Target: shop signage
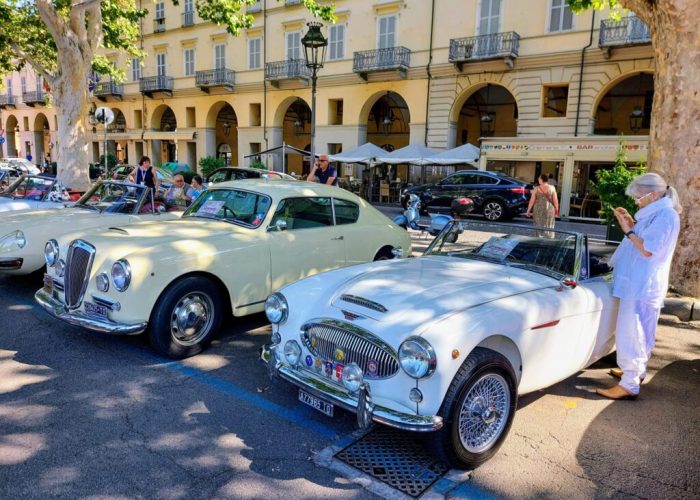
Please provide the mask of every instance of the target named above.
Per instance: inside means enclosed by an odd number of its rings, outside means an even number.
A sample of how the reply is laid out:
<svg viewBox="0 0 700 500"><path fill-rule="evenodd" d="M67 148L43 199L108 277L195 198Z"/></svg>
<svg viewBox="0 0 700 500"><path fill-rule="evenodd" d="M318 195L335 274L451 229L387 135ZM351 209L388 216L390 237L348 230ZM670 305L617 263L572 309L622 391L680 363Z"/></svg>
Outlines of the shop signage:
<svg viewBox="0 0 700 500"><path fill-rule="evenodd" d="M585 151L617 151L620 146L619 144L602 144L592 143L570 144L537 144L509 143L501 144L483 144L481 148L483 152L494 151L562 151L566 152ZM648 151L648 144L644 143L639 143L629 144L622 145L628 151Z"/></svg>

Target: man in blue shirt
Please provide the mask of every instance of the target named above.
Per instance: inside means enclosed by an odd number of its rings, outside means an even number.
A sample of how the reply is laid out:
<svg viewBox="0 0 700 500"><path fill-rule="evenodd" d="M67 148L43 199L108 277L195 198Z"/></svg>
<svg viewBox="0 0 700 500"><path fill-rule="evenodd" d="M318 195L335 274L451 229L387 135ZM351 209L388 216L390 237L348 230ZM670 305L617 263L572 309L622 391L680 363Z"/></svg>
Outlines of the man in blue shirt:
<svg viewBox="0 0 700 500"><path fill-rule="evenodd" d="M328 155L324 154L321 154L315 164L314 167L308 176L306 181L312 182L318 180L319 183L336 186L338 185L337 177L337 173L334 167L330 166Z"/></svg>

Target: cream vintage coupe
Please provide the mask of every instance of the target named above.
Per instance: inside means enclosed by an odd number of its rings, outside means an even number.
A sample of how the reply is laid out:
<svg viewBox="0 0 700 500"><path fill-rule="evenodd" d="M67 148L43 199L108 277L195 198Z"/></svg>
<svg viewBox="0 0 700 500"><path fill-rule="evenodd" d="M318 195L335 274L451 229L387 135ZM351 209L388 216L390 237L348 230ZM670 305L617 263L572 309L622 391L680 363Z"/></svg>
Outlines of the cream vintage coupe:
<svg viewBox="0 0 700 500"><path fill-rule="evenodd" d="M65 237L47 242L45 254L47 270L44 287L36 293L36 299L49 313L67 322L100 332L116 334L137 334L147 330L151 344L158 352L173 358L183 358L198 353L210 343L226 315L240 316L263 311L267 295L285 285L315 273L343 266L410 254L410 238L404 231L362 199L344 190L315 183L259 180L239 180L220 184L204 192L178 220L135 224L82 235L79 239Z"/></svg>
<svg viewBox="0 0 700 500"><path fill-rule="evenodd" d="M154 203L149 195L150 191L143 186L119 181L101 181L84 194L73 206L63 209L24 210L5 214L0 220L0 273L17 274L29 274L39 270L45 266L44 252L46 241L70 233L73 238L77 236L76 230L86 231L135 223L140 221L157 220L163 221L178 218L183 212L162 212L157 210L158 202Z"/></svg>
<svg viewBox="0 0 700 500"><path fill-rule="evenodd" d="M283 288L268 299L265 312L273 325L272 344L261 352L273 376L278 376L299 387L299 400L332 417L335 406L357 413L359 425L367 427L372 421L411 431L432 433L427 440L441 459L461 468L474 468L494 455L511 426L518 395L545 388L577 372L613 350L617 301L611 295L610 272L605 260L615 247L589 242L583 234L536 230L530 227L472 222L452 222L441 232L421 258L367 264L316 275Z"/></svg>

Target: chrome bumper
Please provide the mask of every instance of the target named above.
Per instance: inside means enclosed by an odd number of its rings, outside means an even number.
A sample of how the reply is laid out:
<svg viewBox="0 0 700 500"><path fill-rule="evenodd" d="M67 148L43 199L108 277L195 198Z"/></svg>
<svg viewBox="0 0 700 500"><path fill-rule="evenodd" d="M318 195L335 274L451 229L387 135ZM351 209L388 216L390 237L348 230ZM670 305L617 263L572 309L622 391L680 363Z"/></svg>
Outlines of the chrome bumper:
<svg viewBox="0 0 700 500"><path fill-rule="evenodd" d="M431 432L439 430L443 425L443 417L435 416L423 416L400 412L395 410L374 404L372 400L368 384L364 384L356 396L351 394L343 388L329 384L328 379L307 371L296 370L279 362L275 361L274 353L270 350L275 347L261 346L260 357L263 362L267 363L271 377L279 377L297 386L307 392L323 400L356 414L361 428L367 428L372 421L391 427L414 432Z"/></svg>
<svg viewBox="0 0 700 500"><path fill-rule="evenodd" d="M147 322L132 324L125 324L117 323L106 318L100 318L89 315L81 311L68 311L63 303L55 298L43 288L35 293L35 301L45 309L49 314L70 324L83 327L87 329L101 333L116 335L133 335L141 333L147 329Z"/></svg>

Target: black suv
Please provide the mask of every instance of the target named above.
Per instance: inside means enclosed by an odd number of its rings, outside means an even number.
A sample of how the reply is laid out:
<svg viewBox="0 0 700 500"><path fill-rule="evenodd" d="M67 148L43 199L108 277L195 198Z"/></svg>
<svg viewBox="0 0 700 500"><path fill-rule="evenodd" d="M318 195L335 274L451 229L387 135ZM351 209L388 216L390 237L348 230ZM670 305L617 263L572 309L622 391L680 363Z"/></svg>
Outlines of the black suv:
<svg viewBox="0 0 700 500"><path fill-rule="evenodd" d="M510 218L526 211L532 187L531 185L496 172L466 170L458 171L435 184L417 185L404 190L401 202L405 209L409 194L417 194L421 199L422 211L450 211L452 200L459 197L470 197L474 203L474 213L482 213L487 220L494 221Z"/></svg>

